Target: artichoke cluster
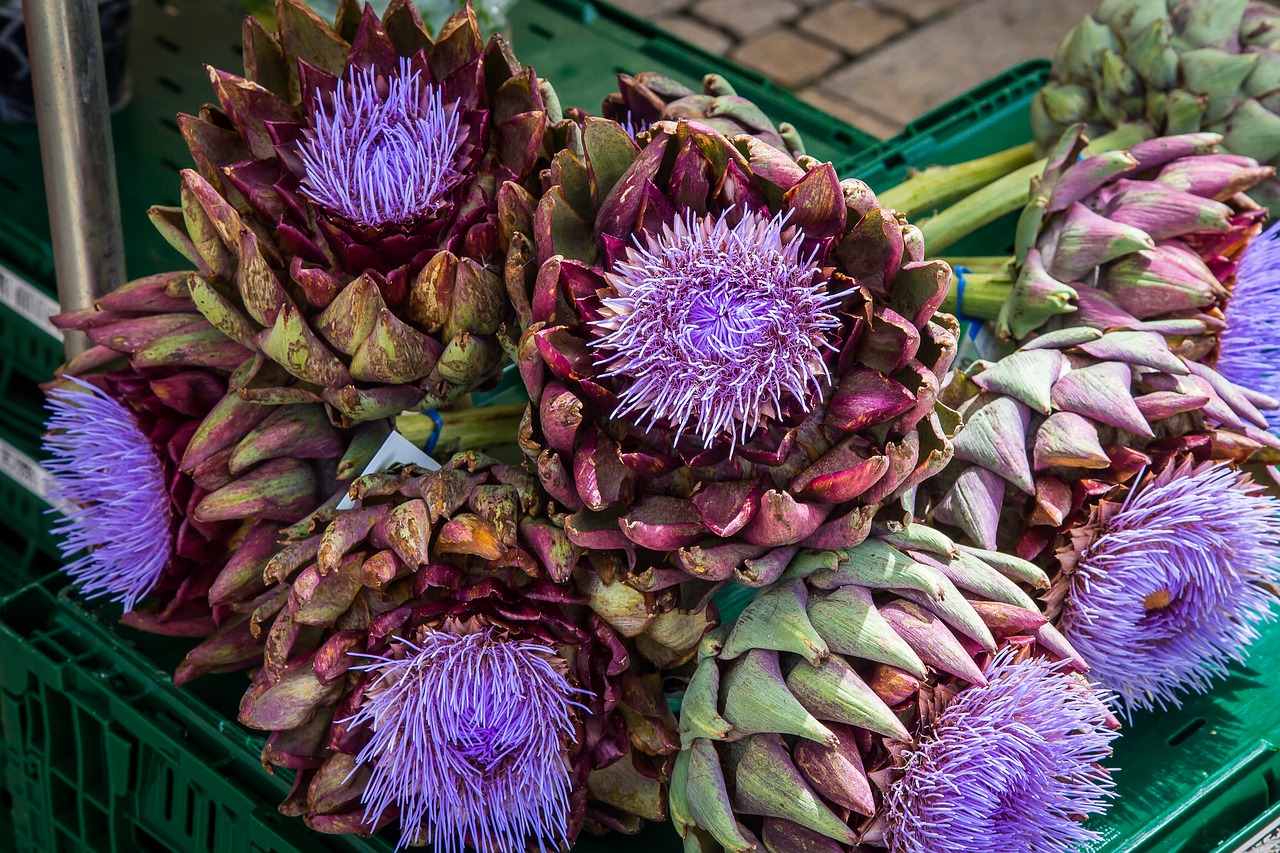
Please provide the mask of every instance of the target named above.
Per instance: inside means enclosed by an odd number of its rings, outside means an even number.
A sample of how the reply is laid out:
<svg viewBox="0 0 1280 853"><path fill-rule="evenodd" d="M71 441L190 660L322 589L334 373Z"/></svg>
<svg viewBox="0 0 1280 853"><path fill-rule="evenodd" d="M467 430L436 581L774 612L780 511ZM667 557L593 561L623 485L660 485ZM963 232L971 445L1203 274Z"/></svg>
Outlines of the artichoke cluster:
<svg viewBox="0 0 1280 853"><path fill-rule="evenodd" d="M1280 13L1273 4L1259 0L1104 0L1095 14L1086 18L1063 39L1054 57L1051 82L1032 101L1031 120L1038 144L1046 150L1052 147L1070 125L1084 121L1095 134L1128 122L1142 123L1153 137L1202 131L1222 134L1227 151L1273 166L1280 165L1280 24ZM1255 190L1258 203L1275 209L1278 186L1271 177Z"/></svg>
<svg viewBox="0 0 1280 853"><path fill-rule="evenodd" d="M1240 134L1187 133L1081 159L1084 127L1071 129L1042 169L1017 234L1019 278L1002 315L1020 350L954 373L960 324L941 309L953 284L950 264L929 258L922 231L857 180L805 155L800 138L711 74L697 91L656 73L623 74L598 110L566 104L496 36L485 42L468 7L430 35L410 0L392 0L383 16L346 1L331 26L297 0L277 0L277 30L246 22L243 75L210 70L216 102L179 121L195 162L182 176L182 206L151 215L190 268L133 282L57 322L94 343L51 383L48 445L67 505L68 572L86 595L113 595L130 625L198 640L173 675L179 685L212 672L248 671L238 722L265 735L263 766L295 772L282 811L322 833L383 834L398 845L498 853L568 847L584 832L637 831L646 821L671 821L690 851L1064 851L1097 837L1084 818L1104 811L1112 788L1106 764L1122 713L1174 703L1240 659L1272 600L1280 522L1246 466L1274 458L1267 387L1225 377L1242 364L1231 313L1264 263L1249 260L1266 212L1244 194L1275 173L1237 148ZM413 447L409 418L448 423L510 369L530 401L482 453ZM1148 28L1191 68L1181 41L1209 28L1188 1ZM1244 10L1247 46L1216 45L1225 55L1261 54L1263 15ZM1105 3L1101 21L1118 28L1121 3ZM1251 114L1241 98L1223 116Z"/></svg>

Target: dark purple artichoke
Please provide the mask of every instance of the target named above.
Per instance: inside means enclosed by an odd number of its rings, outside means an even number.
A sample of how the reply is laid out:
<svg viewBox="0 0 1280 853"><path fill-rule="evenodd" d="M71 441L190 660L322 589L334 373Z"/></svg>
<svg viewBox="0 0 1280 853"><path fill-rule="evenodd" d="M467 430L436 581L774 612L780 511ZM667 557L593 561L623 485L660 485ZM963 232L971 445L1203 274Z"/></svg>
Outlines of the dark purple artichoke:
<svg viewBox="0 0 1280 853"><path fill-rule="evenodd" d="M625 550L643 565L666 566L668 575L764 585L777 578L798 547L846 548L863 541L874 514L944 466L949 457L947 414L933 405L956 348L956 322L935 312L950 285L950 268L940 261L926 262L918 230L879 205L864 183L838 180L831 165L799 165L781 151L747 135L729 139L698 122L658 123L643 150L612 120L586 118L581 154L563 150L553 160L551 184L538 202L512 183L500 193L500 243L507 252L506 283L525 331L516 354L532 401L520 436L524 452L560 509L569 540L586 548Z"/></svg>
<svg viewBox="0 0 1280 853"><path fill-rule="evenodd" d="M266 644L264 661L241 705L241 723L270 732L263 763L299 770L286 810L325 832L366 832L398 822L401 845L425 840L445 850L511 851L528 843L570 844L583 826L635 830L642 819L662 820L675 730L655 672L592 606L604 565L617 556L581 552L543 515L546 500L532 474L474 453L456 455L438 472L408 468L362 477L353 484L354 509L324 512L289 531L286 547L266 563L265 576L274 583L247 614L244 643L258 633ZM702 633L698 629L673 654L690 657ZM642 626L652 618L641 601L629 619ZM608 617L625 621L617 608Z"/></svg>

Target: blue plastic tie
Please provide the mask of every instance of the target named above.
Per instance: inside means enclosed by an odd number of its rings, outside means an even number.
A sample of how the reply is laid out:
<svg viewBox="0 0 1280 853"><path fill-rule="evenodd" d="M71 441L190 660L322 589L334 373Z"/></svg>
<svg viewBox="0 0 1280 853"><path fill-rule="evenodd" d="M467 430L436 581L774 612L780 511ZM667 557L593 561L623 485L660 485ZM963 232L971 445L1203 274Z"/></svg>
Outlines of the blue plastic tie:
<svg viewBox="0 0 1280 853"><path fill-rule="evenodd" d="M965 315L963 310L965 289L966 285L966 275L974 272L969 268L962 265L957 265L953 269L956 279L956 317L960 320L966 320L976 323L981 323L981 321Z"/></svg>
<svg viewBox="0 0 1280 853"><path fill-rule="evenodd" d="M422 412L433 421L435 428L428 440L425 449L426 454L431 454L436 446L443 428L443 422L442 418L437 410L433 409Z"/></svg>

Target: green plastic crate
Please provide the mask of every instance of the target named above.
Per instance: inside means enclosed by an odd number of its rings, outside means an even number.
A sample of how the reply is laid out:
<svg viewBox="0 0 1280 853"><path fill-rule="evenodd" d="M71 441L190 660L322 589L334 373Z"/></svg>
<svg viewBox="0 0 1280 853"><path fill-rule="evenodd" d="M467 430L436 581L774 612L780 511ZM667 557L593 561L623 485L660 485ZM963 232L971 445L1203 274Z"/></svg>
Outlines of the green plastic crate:
<svg viewBox="0 0 1280 853"><path fill-rule="evenodd" d="M281 816L274 808L288 790L288 773L266 774L258 761L263 738L233 722L238 700L248 682L243 674L209 676L182 690L173 687L166 675L184 654L183 643L114 626L115 609L78 602L51 580L29 586L0 601L0 718L3 724L5 777L12 800L15 849L21 853L61 851L177 851L181 853L296 853L304 851L390 852L393 845L382 837L368 840L312 833L298 819ZM635 836L584 837L575 849L581 853L653 853L680 848L672 829L659 824Z"/></svg>
<svg viewBox="0 0 1280 853"><path fill-rule="evenodd" d="M911 169L923 169L933 165L951 165L998 152L1030 141L1032 137L1028 107L1031 98L1048 79L1050 62L1039 58L1020 64L911 122L899 135L858 153L837 164L839 175L861 179L878 192L894 187L905 179ZM946 251L951 256L995 254L1012 255L1016 213L999 219L960 241Z"/></svg>
<svg viewBox="0 0 1280 853"><path fill-rule="evenodd" d="M145 213L152 204L175 205L179 202L178 171L190 162L175 119L179 112L194 113L213 96L203 65L240 69L242 8L232 0L137 0L129 49L132 97L112 120L128 272L131 278L184 267L186 263L153 229ZM846 157L875 143L876 139L829 116L727 60L692 47L649 24L614 9L576 0L520 0L510 12L510 31L516 54L554 84L563 103L598 110L601 99L616 88L616 72L660 71L696 86L706 72L719 72L778 121L790 121L802 132L813 155L826 159ZM56 294L37 132L33 125L0 125L0 262L27 283L27 303L43 293L45 314ZM0 333L9 344L6 357L32 378L46 379L62 360L61 339L32 323L0 289ZM6 283L0 269L0 288Z"/></svg>
<svg viewBox="0 0 1280 853"><path fill-rule="evenodd" d="M10 363L0 363L0 400L4 401L3 416L0 420L0 595L6 594L55 570L58 564L59 551L49 529L53 518L50 505L45 497L49 484L48 478L39 465L40 453L39 441L43 428L42 393L35 383L15 370Z"/></svg>

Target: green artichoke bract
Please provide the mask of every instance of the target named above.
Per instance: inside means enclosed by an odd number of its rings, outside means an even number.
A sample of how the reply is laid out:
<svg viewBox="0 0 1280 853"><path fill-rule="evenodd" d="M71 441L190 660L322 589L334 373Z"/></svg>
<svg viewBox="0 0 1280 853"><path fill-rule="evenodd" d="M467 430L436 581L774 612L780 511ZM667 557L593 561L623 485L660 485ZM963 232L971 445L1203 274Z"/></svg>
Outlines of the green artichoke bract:
<svg viewBox="0 0 1280 853"><path fill-rule="evenodd" d="M1053 146L1067 127L1083 120L1092 132L1099 133L1127 122L1143 121L1155 136L1205 130L1222 134L1226 150L1273 166L1280 163L1280 9L1259 0L1104 0L1095 15L1086 18L1063 39L1054 58L1051 81L1032 102L1032 122L1038 143L1045 149ZM1274 207L1280 186L1271 178L1256 190L1258 202Z"/></svg>
<svg viewBox="0 0 1280 853"><path fill-rule="evenodd" d="M961 549L936 530L915 523L882 528L859 545L844 551L802 551L777 582L763 590L733 623L707 636L683 698L680 723L681 751L672 778L670 812L689 849L765 850L850 850L866 844L911 852L911 820L901 808L887 809L913 746L924 746L940 706L970 686L987 687L991 661L998 648L1016 647L1020 656L1049 657L1082 671L1084 665L1018 584L1048 587L1048 578L1036 566L1016 558ZM1023 838L1056 833L1071 817L1020 821L983 806L979 788L1001 786L1001 779L974 781L971 820L1009 823ZM1110 715L1095 698L1094 725L1102 726ZM1024 785L1042 772L1026 763ZM906 811L936 809L939 804L922 801ZM1034 849L1061 849L1046 837ZM1021 746L1035 751L1033 732ZM1039 783L1051 783L1054 766Z"/></svg>
<svg viewBox="0 0 1280 853"><path fill-rule="evenodd" d="M259 401L324 403L335 422L346 425L393 415L409 407L440 405L494 377L503 357L498 334L510 314L499 276L485 266L496 250L496 192L503 181L533 182L552 149L558 110L553 93L528 69L522 70L500 36L483 45L470 7L450 19L433 41L410 2L395 0L382 19L347 2L331 28L298 0L278 0L279 30L267 33L255 19L245 23L245 76L210 70L218 105L178 120L198 168L183 172L181 209L152 209L156 225L196 268L188 286L198 309L221 333L255 353L262 368L248 379L243 393ZM281 384L266 366L275 364L297 381Z"/></svg>
<svg viewBox="0 0 1280 853"><path fill-rule="evenodd" d="M716 73L704 76L702 91L697 92L681 83L656 72L642 72L634 76L619 73L619 91L608 95L603 101L601 115L631 130L633 136L660 121L695 120L731 138L745 133L797 157L804 155L803 141L794 126L784 122L776 126L755 103L738 95L730 82Z"/></svg>
<svg viewBox="0 0 1280 853"><path fill-rule="evenodd" d="M672 632L645 631L657 624L645 598L607 598L611 612L595 612L607 564L619 557L577 549L544 515L547 501L531 473L475 453L454 455L438 472L405 467L360 478L352 485L353 509L323 511L286 532L286 545L259 569L272 584L245 612L241 642L261 634L266 654L241 705L240 722L269 733L263 763L299 770L284 809L324 832L367 832L398 822L400 843L429 842L441 849L508 853L528 843L570 844L582 828L636 830L641 820L665 818L665 786L676 741L675 722L662 699L657 671L638 658L635 645L609 624L626 624L679 659L691 657L707 623L683 633L673 647Z"/></svg>
<svg viewBox="0 0 1280 853"><path fill-rule="evenodd" d="M918 231L878 204L864 183L838 180L831 165L802 162L751 136L726 137L697 121L658 122L641 149L617 122L587 117L580 146L555 155L551 184L539 201L509 183L501 193L500 241L507 249L506 282L525 331L516 354L531 399L521 445L556 504L567 536L582 547L620 549L667 577L766 585L778 577L799 547L851 547L866 537L876 510L901 500L949 459L948 414L935 408L938 385L956 350L955 319L935 312L951 282L947 264L925 261Z"/></svg>

